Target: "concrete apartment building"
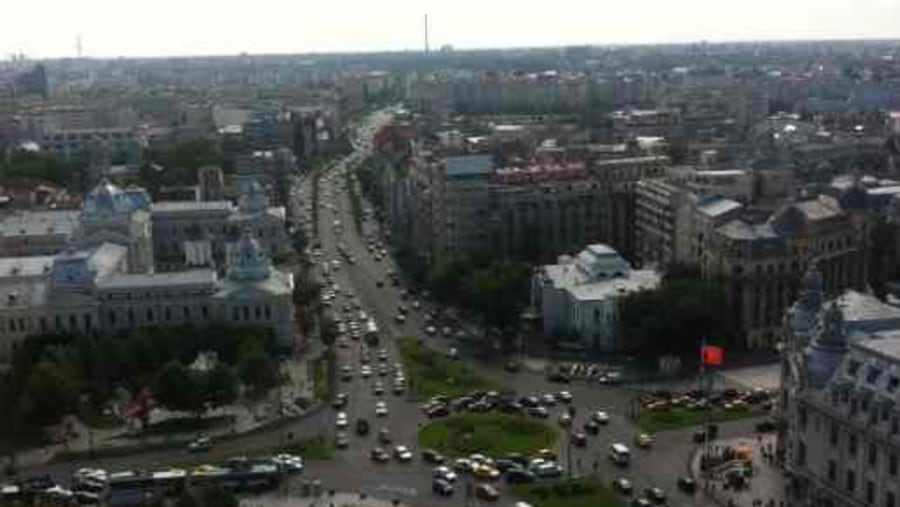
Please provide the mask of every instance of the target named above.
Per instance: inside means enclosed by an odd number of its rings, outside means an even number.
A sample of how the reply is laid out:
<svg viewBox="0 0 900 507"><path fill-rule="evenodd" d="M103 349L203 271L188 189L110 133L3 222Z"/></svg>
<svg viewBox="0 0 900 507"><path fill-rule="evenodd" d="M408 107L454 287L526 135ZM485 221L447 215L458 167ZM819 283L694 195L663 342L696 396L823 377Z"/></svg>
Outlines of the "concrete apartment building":
<svg viewBox="0 0 900 507"><path fill-rule="evenodd" d="M784 315L781 385L778 451L791 478L786 493L788 503L801 507L897 507L900 493L900 367L900 309L886 304L869 295L849 291L836 300L824 302L822 275L812 268L805 277L799 299Z"/></svg>

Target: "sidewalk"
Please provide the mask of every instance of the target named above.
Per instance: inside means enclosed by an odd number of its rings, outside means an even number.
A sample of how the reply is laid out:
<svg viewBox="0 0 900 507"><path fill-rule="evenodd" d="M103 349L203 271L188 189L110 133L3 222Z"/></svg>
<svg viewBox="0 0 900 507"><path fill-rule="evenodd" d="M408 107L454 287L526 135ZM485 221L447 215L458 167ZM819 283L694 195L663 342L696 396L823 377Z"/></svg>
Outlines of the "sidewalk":
<svg viewBox="0 0 900 507"><path fill-rule="evenodd" d="M721 505L730 505L736 507L754 507L753 502L759 500L762 507L773 505L777 507L783 507L784 495L783 475L780 466L768 459L764 458L763 448L775 449L776 445L776 436L772 434L767 434L760 437L744 437L713 441L713 447L720 451L725 447L747 446L752 449L752 459L753 473L746 486L738 490L724 488L724 479L714 474L710 479L706 495ZM698 485L702 488L704 484L703 475L700 469L701 452L697 452L692 455L690 467L691 475L696 478Z"/></svg>
<svg viewBox="0 0 900 507"><path fill-rule="evenodd" d="M292 488L288 494L276 493L255 497L240 501L241 507L382 507L409 506L403 502L395 504L388 500L380 499L369 496L362 498L356 493L336 492L332 497L328 492L324 492L320 495L303 497L299 493L299 488Z"/></svg>

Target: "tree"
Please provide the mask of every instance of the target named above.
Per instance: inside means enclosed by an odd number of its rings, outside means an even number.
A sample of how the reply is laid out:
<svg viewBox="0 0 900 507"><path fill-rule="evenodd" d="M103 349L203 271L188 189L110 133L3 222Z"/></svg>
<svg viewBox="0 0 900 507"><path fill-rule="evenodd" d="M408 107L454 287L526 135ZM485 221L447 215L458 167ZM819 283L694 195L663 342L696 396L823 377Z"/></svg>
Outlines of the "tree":
<svg viewBox="0 0 900 507"><path fill-rule="evenodd" d="M279 380L278 375L277 366L262 347L258 344L254 342L250 342L243 347L238 362L238 371L242 382L256 392L263 392L276 385Z"/></svg>
<svg viewBox="0 0 900 507"><path fill-rule="evenodd" d="M155 400L161 405L172 410L195 412L200 412L203 406L202 386L199 377L177 361L170 361L164 366L157 376L153 391Z"/></svg>
<svg viewBox="0 0 900 507"><path fill-rule="evenodd" d="M233 403L237 397L238 379L232 368L220 362L209 372L206 383L205 402L214 407L219 407Z"/></svg>
<svg viewBox="0 0 900 507"><path fill-rule="evenodd" d="M58 422L63 415L72 411L77 403L78 387L75 380L67 376L64 370L58 365L46 360L39 362L27 378L24 396L20 401L30 422L39 426Z"/></svg>
<svg viewBox="0 0 900 507"><path fill-rule="evenodd" d="M338 327L335 321L329 317L325 316L321 321L320 326L320 337L324 345L331 347L334 343L338 335Z"/></svg>

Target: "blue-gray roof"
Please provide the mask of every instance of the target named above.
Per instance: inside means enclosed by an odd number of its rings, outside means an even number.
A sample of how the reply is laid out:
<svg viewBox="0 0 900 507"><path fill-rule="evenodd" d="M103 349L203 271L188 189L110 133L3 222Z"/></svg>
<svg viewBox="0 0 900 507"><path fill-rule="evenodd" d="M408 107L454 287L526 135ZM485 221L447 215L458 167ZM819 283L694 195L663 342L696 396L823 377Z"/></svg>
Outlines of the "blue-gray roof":
<svg viewBox="0 0 900 507"><path fill-rule="evenodd" d="M493 171L494 167L493 157L490 155L464 155L462 156L456 156L446 157L444 161L445 167L445 176L451 178L473 176L488 175Z"/></svg>

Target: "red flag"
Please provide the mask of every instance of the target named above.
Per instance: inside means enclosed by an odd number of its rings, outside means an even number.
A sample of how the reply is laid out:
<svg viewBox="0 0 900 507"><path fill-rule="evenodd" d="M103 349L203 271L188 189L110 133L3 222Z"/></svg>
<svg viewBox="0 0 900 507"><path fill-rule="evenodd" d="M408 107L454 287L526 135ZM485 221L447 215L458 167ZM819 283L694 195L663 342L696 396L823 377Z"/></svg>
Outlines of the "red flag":
<svg viewBox="0 0 900 507"><path fill-rule="evenodd" d="M701 360L704 365L721 365L723 361L724 351L722 347L709 345L705 345L701 347Z"/></svg>

